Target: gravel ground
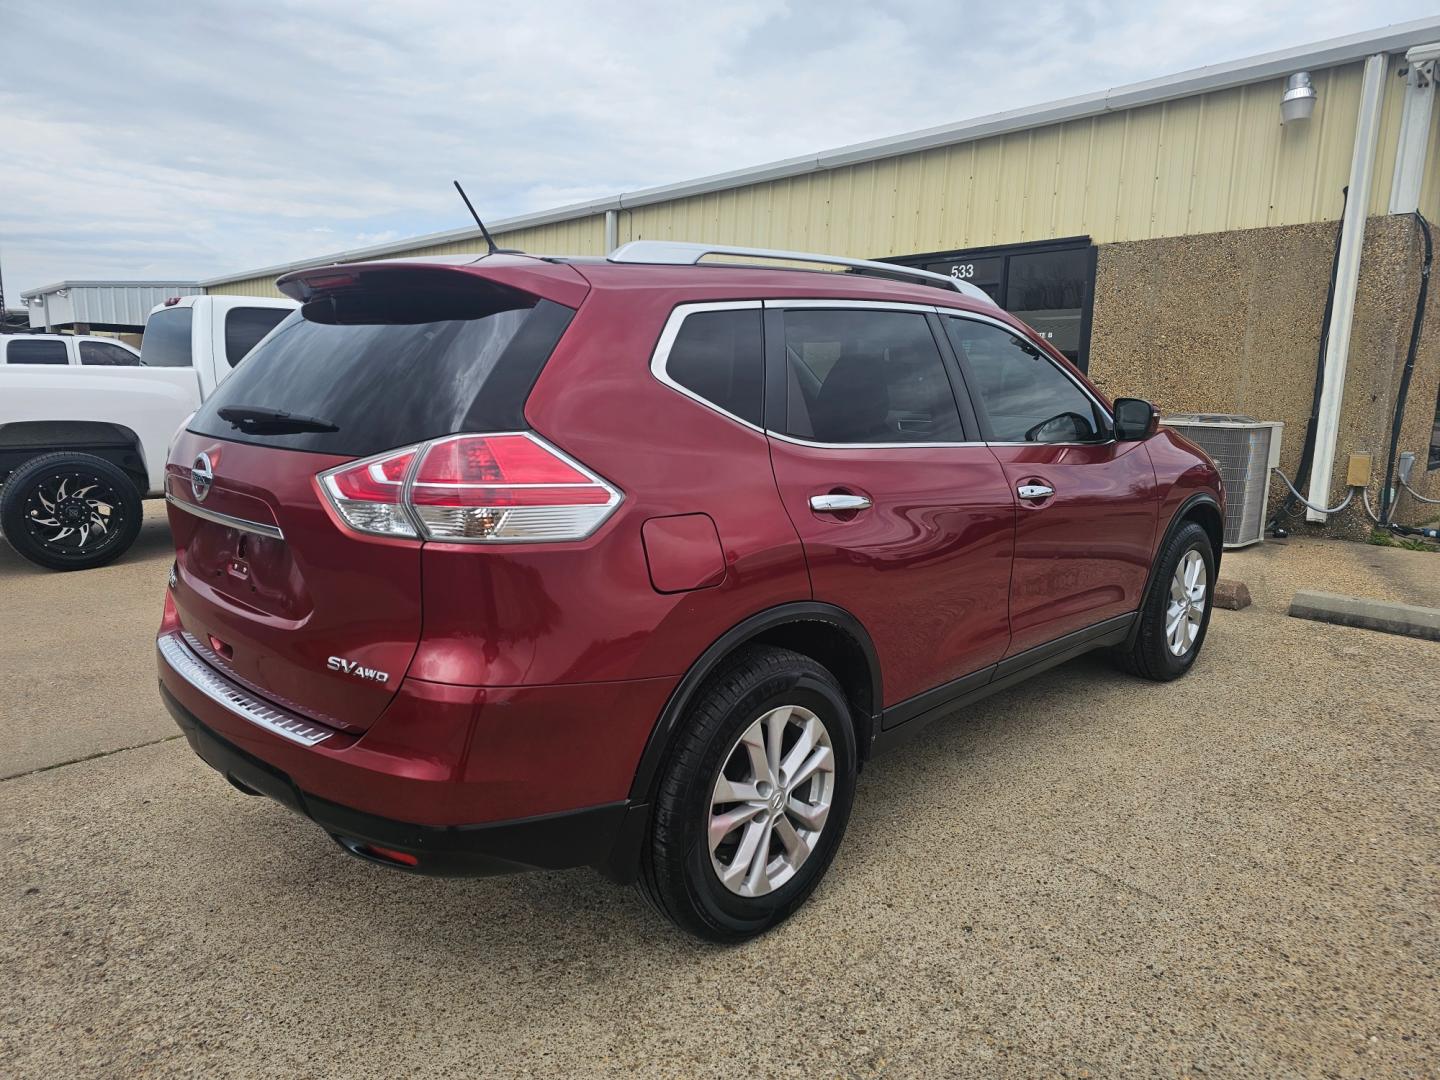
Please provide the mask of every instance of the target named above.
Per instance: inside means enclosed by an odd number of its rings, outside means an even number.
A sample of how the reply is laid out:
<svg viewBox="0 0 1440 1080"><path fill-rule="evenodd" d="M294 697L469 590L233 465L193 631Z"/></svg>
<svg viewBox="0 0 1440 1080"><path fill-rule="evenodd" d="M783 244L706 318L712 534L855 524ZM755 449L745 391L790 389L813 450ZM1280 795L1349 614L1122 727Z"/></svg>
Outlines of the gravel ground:
<svg viewBox="0 0 1440 1080"><path fill-rule="evenodd" d="M193 757L156 701L149 643L169 560L158 506L139 549L118 566L86 574L46 575L0 554L0 590L9 635L0 644L0 776L0 832L0 1076L666 1075L671 1076L1435 1076L1440 1058L1440 737L1440 644L1288 619L1282 612L1295 586L1419 601L1440 570L1439 555L1297 540L1227 556L1226 575L1247 579L1257 602L1245 612L1216 612L1206 652L1188 678L1165 687L1127 679L1088 657L987 701L866 768L849 834L825 884L790 924L759 942L723 950L677 936L631 893L584 871L468 881L414 878L348 859L310 824L231 789Z"/></svg>

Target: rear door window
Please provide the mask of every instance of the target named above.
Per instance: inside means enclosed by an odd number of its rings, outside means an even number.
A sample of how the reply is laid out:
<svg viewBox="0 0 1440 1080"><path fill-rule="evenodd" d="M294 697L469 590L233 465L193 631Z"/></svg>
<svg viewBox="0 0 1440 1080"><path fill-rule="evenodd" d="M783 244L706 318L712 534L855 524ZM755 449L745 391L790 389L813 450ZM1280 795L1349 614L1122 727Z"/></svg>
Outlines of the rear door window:
<svg viewBox="0 0 1440 1080"><path fill-rule="evenodd" d="M718 408L757 426L762 422L763 404L764 356L761 310L756 307L747 309L692 312L685 318L665 362L665 373L675 383Z"/></svg>
<svg viewBox="0 0 1440 1080"><path fill-rule="evenodd" d="M288 309L263 307L236 307L226 313L224 328L225 353L228 364L233 368L253 349L256 344L289 314Z"/></svg>
<svg viewBox="0 0 1440 1080"><path fill-rule="evenodd" d="M79 343L80 364L88 366L138 366L138 358L134 353L117 345L104 342L83 341Z"/></svg>
<svg viewBox="0 0 1440 1080"><path fill-rule="evenodd" d="M141 346L141 356L145 365L151 367L189 367L193 365L191 342L193 308L185 305L160 310L151 315L145 328Z"/></svg>
<svg viewBox="0 0 1440 1080"><path fill-rule="evenodd" d="M834 444L885 444L965 441L955 396L940 352L924 314L918 312L844 309L829 310L789 309L784 312L787 395L784 432L796 438Z"/></svg>
<svg viewBox="0 0 1440 1080"><path fill-rule="evenodd" d="M189 430L212 437L315 452L363 456L452 433L510 431L527 427L522 407L540 371L573 315L572 309L500 286L470 287L462 299L387 293L380 297L348 296L338 312L327 300L311 302L293 313L243 361L196 413ZM256 434L238 428L218 414L228 406L287 412L320 420L338 430ZM434 314L432 321L408 321Z"/></svg>
<svg viewBox="0 0 1440 1080"><path fill-rule="evenodd" d="M39 364L68 365L69 358L65 342L51 339L47 340L35 340L13 339L8 342L7 359L8 364Z"/></svg>

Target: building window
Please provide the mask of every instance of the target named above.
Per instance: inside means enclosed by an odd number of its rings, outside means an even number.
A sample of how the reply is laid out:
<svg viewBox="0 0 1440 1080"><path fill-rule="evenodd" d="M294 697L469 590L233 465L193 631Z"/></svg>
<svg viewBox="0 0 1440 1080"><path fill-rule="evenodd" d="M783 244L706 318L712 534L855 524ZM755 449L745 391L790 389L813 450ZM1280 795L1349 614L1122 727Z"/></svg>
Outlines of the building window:
<svg viewBox="0 0 1440 1080"><path fill-rule="evenodd" d="M953 277L982 289L1002 308L1023 320L1082 370L1088 369L1088 346L1096 248L1084 237L1043 243L925 254L891 260Z"/></svg>

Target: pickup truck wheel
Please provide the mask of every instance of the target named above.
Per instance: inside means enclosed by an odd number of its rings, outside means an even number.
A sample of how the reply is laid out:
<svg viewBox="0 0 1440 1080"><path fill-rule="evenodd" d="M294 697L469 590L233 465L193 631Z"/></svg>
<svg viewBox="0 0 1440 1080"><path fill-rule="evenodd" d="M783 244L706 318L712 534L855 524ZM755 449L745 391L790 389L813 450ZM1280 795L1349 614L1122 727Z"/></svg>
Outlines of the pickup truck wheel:
<svg viewBox="0 0 1440 1080"><path fill-rule="evenodd" d="M0 491L0 525L8 542L20 555L41 566L57 570L89 569L112 561L131 546L139 532L142 516L141 493L127 474L101 457L79 452L57 452L32 459L13 471Z"/></svg>

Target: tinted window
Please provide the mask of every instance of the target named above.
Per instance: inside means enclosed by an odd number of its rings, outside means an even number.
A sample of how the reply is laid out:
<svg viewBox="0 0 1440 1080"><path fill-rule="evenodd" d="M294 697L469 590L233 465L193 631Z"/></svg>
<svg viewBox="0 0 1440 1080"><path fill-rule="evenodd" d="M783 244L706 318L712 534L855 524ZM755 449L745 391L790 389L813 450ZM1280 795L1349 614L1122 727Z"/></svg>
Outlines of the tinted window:
<svg viewBox="0 0 1440 1080"><path fill-rule="evenodd" d="M141 353L144 364L151 367L192 367L191 338L193 308L186 306L163 309L150 316L145 328L141 346Z"/></svg>
<svg viewBox="0 0 1440 1080"><path fill-rule="evenodd" d="M138 366L138 358L134 353L117 345L101 342L81 341L79 345L79 354L82 365L91 366Z"/></svg>
<svg viewBox="0 0 1440 1080"><path fill-rule="evenodd" d="M488 296L488 307L473 317L421 322L328 322L336 315L316 302L292 313L218 388L192 419L190 430L216 437L310 451L362 456L459 431L505 431L525 427L523 406L536 377L574 313L567 307L498 288ZM270 409L317 418L336 426L338 431L270 434L243 433L217 414L226 405ZM388 297L397 318L415 313L417 301ZM350 312L347 319L383 316Z"/></svg>
<svg viewBox="0 0 1440 1080"><path fill-rule="evenodd" d="M1006 442L1071 442L1092 440L1102 435L1106 425L1090 399L1057 365L1032 344L993 324L948 317L945 322L955 348L965 361L971 390L979 397L988 416L992 440Z"/></svg>
<svg viewBox="0 0 1440 1080"><path fill-rule="evenodd" d="M786 434L825 443L874 443L962 441L964 437L951 385L924 314L890 311L789 309L785 313L785 350L787 367Z"/></svg>
<svg viewBox="0 0 1440 1080"><path fill-rule="evenodd" d="M1089 249L1073 249L1063 251L1017 254L1009 260L1005 309L1020 316L1038 334L1074 362L1080 349L1083 312L1089 280Z"/></svg>
<svg viewBox="0 0 1440 1080"><path fill-rule="evenodd" d="M226 360L231 367L236 366L258 342L285 318L289 311L282 308L235 308L226 313L224 334Z"/></svg>
<svg viewBox="0 0 1440 1080"><path fill-rule="evenodd" d="M758 309L702 312L689 315L683 322L666 361L665 371L675 382L720 408L759 426L762 421L764 355L760 313Z"/></svg>
<svg viewBox="0 0 1440 1080"><path fill-rule="evenodd" d="M33 340L13 339L8 343L7 358L8 364L57 364L64 365L70 363L65 342L53 340Z"/></svg>

